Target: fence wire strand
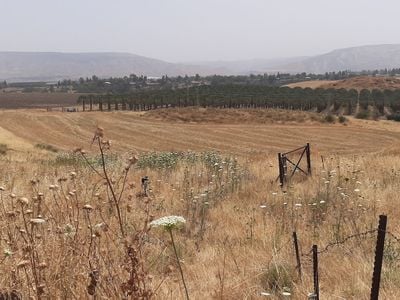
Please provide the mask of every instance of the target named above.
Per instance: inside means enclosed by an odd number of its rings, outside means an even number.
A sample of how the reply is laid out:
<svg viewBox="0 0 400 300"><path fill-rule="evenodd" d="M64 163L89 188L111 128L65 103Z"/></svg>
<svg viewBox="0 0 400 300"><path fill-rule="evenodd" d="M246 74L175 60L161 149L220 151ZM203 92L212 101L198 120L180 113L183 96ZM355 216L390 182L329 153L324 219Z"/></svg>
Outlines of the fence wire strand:
<svg viewBox="0 0 400 300"><path fill-rule="evenodd" d="M320 254L323 254L329 251L331 247L343 245L347 242L355 238L362 237L366 237L375 233L378 232L378 229L373 229L364 232L347 236L344 238L340 240L334 241L327 244L323 247L320 248L323 250L320 250L316 253ZM386 235L387 234L400 244L400 238L391 232L390 231L386 231ZM312 254L312 248L309 252L301 254L301 257L306 257L311 258Z"/></svg>

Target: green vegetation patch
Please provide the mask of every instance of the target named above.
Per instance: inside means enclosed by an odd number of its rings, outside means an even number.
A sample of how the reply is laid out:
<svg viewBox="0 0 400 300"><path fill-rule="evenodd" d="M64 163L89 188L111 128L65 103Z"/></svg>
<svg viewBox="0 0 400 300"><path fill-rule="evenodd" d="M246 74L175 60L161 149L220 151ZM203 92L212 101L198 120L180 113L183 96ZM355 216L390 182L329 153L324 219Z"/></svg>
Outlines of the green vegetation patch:
<svg viewBox="0 0 400 300"><path fill-rule="evenodd" d="M7 151L10 150L6 144L4 144L0 143L0 155L4 155L7 154Z"/></svg>
<svg viewBox="0 0 400 300"><path fill-rule="evenodd" d="M395 114L388 115L387 118L388 120L392 120L398 122L400 122L400 115L399 113L395 113Z"/></svg>
<svg viewBox="0 0 400 300"><path fill-rule="evenodd" d="M39 143L35 145L35 148L42 149L40 150L45 150L47 151L56 153L59 152L59 149L52 145L40 143Z"/></svg>

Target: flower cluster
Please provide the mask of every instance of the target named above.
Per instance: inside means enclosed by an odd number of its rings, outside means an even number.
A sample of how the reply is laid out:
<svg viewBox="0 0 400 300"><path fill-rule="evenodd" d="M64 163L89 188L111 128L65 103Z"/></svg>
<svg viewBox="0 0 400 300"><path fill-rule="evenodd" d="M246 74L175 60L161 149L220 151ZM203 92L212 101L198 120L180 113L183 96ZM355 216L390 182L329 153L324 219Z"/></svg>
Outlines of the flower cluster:
<svg viewBox="0 0 400 300"><path fill-rule="evenodd" d="M152 227L162 227L166 229L170 229L178 227L181 225L186 223L186 220L181 216L166 216L161 218L160 218L153 221L148 224Z"/></svg>

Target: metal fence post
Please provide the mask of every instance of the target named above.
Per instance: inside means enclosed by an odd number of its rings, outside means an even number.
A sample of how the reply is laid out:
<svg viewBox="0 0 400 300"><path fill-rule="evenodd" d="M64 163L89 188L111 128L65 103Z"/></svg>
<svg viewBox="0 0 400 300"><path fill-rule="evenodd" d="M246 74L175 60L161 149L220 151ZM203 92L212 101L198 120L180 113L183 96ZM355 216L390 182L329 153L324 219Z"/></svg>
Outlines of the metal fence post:
<svg viewBox="0 0 400 300"><path fill-rule="evenodd" d="M371 300L379 300L379 291L381 275L382 265L383 261L384 247L385 238L387 221L387 215L379 215L379 221L377 239L375 254L374 268L373 272L371 292Z"/></svg>
<svg viewBox="0 0 400 300"><path fill-rule="evenodd" d="M279 169L279 178L281 187L283 186L284 182L284 173L282 161L282 157L281 153L278 153L278 157Z"/></svg>
<svg viewBox="0 0 400 300"><path fill-rule="evenodd" d="M294 230L293 235L293 240L295 252L296 258L296 263L297 263L296 267L298 270L298 272L300 280L301 280L302 276L301 266L301 262L300 258L298 242L297 235L297 234Z"/></svg>
<svg viewBox="0 0 400 300"><path fill-rule="evenodd" d="M307 164L308 170L308 174L311 175L311 163L310 148L310 144L308 143L307 142L306 151Z"/></svg>
<svg viewBox="0 0 400 300"><path fill-rule="evenodd" d="M314 298L315 300L319 300L319 283L318 264L318 249L317 245L313 245L312 249L313 257L313 275L314 289L314 293L315 297Z"/></svg>

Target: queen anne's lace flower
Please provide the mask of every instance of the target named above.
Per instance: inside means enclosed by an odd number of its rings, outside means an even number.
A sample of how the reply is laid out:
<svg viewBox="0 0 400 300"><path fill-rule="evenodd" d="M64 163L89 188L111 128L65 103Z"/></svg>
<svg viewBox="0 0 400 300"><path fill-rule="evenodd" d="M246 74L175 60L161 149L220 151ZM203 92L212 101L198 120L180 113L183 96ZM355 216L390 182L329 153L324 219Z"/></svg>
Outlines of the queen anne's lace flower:
<svg viewBox="0 0 400 300"><path fill-rule="evenodd" d="M160 218L153 221L148 224L152 227L163 227L167 229L171 229L179 226L186 223L186 220L181 216L167 216Z"/></svg>
<svg viewBox="0 0 400 300"><path fill-rule="evenodd" d="M40 218L32 218L34 219L30 219L30 222L33 224L42 224L46 222L44 219Z"/></svg>

